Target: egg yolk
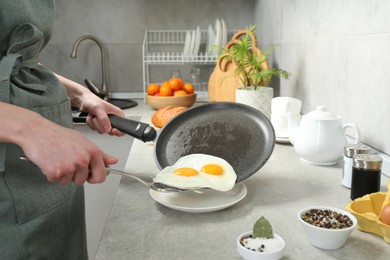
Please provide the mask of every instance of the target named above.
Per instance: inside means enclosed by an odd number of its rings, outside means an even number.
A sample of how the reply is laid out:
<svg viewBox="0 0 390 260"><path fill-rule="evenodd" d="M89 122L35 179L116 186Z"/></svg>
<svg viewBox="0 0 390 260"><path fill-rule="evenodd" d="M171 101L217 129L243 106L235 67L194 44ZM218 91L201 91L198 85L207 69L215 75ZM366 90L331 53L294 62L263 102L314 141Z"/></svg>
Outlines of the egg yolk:
<svg viewBox="0 0 390 260"><path fill-rule="evenodd" d="M202 172L213 175L221 175L223 172L223 168L220 166L216 164L208 164L204 166L203 166L201 170Z"/></svg>
<svg viewBox="0 0 390 260"><path fill-rule="evenodd" d="M199 172L192 168L185 167L183 168L179 168L173 171L173 173L180 176L184 176L188 177L197 175L198 173L199 175Z"/></svg>

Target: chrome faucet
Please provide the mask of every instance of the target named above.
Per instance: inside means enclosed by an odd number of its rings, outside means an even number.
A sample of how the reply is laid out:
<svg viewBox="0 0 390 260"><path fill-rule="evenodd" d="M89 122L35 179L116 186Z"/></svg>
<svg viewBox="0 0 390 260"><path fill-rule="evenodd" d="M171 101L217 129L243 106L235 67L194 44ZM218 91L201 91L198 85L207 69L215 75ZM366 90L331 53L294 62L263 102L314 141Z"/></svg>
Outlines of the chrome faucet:
<svg viewBox="0 0 390 260"><path fill-rule="evenodd" d="M97 38L91 35L86 35L79 37L75 42L72 49L71 58L76 58L77 56L77 49L80 43L84 40L89 39L93 41L99 46L101 53L101 65L102 81L102 85L100 89L93 84L89 79L85 79L85 82L87 86L93 93L97 95L101 98L105 100L109 100L108 93L108 89L106 81L106 55L104 47L101 41Z"/></svg>

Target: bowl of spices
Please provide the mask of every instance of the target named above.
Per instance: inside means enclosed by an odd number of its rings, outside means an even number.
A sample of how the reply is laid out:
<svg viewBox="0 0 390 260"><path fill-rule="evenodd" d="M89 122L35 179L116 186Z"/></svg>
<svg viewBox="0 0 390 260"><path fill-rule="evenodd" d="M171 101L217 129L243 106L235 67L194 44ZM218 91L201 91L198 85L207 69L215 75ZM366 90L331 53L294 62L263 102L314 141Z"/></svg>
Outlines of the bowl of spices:
<svg viewBox="0 0 390 260"><path fill-rule="evenodd" d="M272 227L268 220L263 217L257 220L254 226L252 231L248 231L238 236L236 243L237 245L237 251L244 259L251 260L277 260L282 258L284 254L285 243L282 237L277 234L273 233Z"/></svg>
<svg viewBox="0 0 390 260"><path fill-rule="evenodd" d="M314 246L323 249L331 250L338 249L344 246L350 236L351 233L356 226L357 220L352 214L346 211L336 208L321 206L313 206L302 209L298 213L298 218L309 241Z"/></svg>

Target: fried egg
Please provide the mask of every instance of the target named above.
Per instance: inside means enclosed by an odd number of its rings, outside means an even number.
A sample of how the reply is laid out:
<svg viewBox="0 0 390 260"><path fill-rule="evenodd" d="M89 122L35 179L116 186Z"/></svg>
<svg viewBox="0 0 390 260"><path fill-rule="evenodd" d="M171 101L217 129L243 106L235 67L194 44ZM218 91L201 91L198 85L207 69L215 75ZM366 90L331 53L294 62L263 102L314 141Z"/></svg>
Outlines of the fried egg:
<svg viewBox="0 0 390 260"><path fill-rule="evenodd" d="M233 188L237 178L237 176L232 166L228 162L221 158L215 156L204 154L191 154L181 157L173 166L167 166L157 174L153 180L155 182L178 188L185 189L208 188L220 191L227 191Z"/></svg>

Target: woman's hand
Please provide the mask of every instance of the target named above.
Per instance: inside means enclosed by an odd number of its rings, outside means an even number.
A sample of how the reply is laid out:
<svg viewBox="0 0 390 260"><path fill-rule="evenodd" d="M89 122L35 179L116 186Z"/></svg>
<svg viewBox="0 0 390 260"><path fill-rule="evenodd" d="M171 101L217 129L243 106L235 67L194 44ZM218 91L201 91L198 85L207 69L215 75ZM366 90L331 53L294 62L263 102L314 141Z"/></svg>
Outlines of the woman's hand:
<svg viewBox="0 0 390 260"><path fill-rule="evenodd" d="M83 135L75 130L62 127L44 119L36 121L30 125L28 132L23 140L27 140L22 143L22 148L25 154L33 163L37 165L46 176L49 181L54 182L58 182L62 184L73 182L79 186L86 182L93 183L102 183L106 178L106 166L117 163L118 159L107 154L100 150L98 146L89 140Z"/></svg>
<svg viewBox="0 0 390 260"><path fill-rule="evenodd" d="M71 182L80 185L86 182L93 183L100 183L104 181L106 177L106 166L117 163L118 159L107 154L100 150L98 146L89 140L79 132L75 130L63 127L47 119L36 113L26 109L6 103L0 102L0 119L3 124L0 128L0 142L11 143L16 144L22 148L25 156L40 168L49 181L65 184Z"/></svg>
<svg viewBox="0 0 390 260"><path fill-rule="evenodd" d="M124 112L119 108L101 99L97 96L92 93L86 93L81 99L80 111L84 111L89 113L88 114L86 122L89 127L94 130L102 134L104 133L108 133L112 135L121 136L124 134L117 129L112 128L108 115L113 114L123 117L125 116Z"/></svg>
<svg viewBox="0 0 390 260"><path fill-rule="evenodd" d="M119 108L103 100L81 85L62 76L55 74L59 81L64 85L71 100L72 106L79 108L82 112L88 112L87 123L90 128L97 131L102 134L103 133L108 133L112 135L120 136L124 134L117 129L113 129L109 120L108 115L113 114L123 117L125 116L124 112Z"/></svg>

